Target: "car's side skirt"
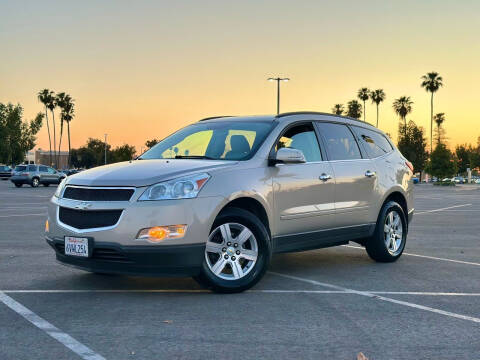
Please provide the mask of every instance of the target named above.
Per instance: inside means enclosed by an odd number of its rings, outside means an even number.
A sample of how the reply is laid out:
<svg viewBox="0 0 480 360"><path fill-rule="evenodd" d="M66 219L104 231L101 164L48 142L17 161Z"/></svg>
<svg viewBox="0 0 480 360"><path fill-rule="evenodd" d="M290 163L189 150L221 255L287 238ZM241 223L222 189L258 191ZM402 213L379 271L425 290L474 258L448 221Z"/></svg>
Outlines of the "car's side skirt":
<svg viewBox="0 0 480 360"><path fill-rule="evenodd" d="M302 251L341 245L356 240L368 237L373 234L376 223L370 223L368 224L364 224L352 226L300 233L277 236L273 238L273 251L276 253Z"/></svg>

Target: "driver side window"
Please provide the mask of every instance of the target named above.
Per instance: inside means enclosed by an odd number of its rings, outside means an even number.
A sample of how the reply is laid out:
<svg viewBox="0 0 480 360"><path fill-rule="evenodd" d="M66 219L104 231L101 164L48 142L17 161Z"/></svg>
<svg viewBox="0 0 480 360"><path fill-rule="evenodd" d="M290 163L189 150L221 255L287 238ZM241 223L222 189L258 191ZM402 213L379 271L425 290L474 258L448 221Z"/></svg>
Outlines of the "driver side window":
<svg viewBox="0 0 480 360"><path fill-rule="evenodd" d="M322 159L318 141L312 124L303 124L294 126L287 130L278 141L275 147L275 151L283 147L291 148L301 150L305 156L306 162L312 162L321 161Z"/></svg>

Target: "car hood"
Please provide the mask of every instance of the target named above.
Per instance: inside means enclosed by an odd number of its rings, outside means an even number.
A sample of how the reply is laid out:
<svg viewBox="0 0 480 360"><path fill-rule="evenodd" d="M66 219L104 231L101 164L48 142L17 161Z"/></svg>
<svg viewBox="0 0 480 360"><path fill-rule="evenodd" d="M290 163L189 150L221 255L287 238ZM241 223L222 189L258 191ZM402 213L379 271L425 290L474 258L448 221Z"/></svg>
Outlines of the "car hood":
<svg viewBox="0 0 480 360"><path fill-rule="evenodd" d="M67 178L67 184L73 185L90 186L130 186L139 187L146 186L192 173L203 172L224 167L230 167L238 163L234 161L228 161L177 159L159 159L157 160L139 160L117 163L98 167L80 172Z"/></svg>

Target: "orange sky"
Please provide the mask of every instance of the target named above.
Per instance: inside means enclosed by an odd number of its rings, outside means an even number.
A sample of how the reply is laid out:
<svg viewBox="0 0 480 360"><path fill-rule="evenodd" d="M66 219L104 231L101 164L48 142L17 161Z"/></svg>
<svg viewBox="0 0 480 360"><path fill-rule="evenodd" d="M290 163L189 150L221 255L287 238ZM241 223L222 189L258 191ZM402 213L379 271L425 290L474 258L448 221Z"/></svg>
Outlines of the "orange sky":
<svg viewBox="0 0 480 360"><path fill-rule="evenodd" d="M429 71L437 71L443 76L445 85L435 96L435 112L446 112L445 127L451 146L465 142L476 143L480 130L478 106L480 75L480 1L338 1L334 2L312 1L211 1L153 2L143 1L22 2L12 1L2 2L0 10L0 41L3 55L0 64L0 102L21 103L28 119L43 109L36 99L36 93L43 88L70 93L76 101L76 116L71 124L73 148L84 144L88 137L102 138L105 132L113 145L134 144L139 152L146 139L164 137L178 128L207 116L265 114L275 112L275 85L265 80L268 76L285 75L293 80L282 85L281 111L312 110L329 112L333 104L346 102L356 97L358 87L383 88L388 97L380 109L380 128L396 137L398 120L392 109L392 100L403 95L411 96L414 102L412 114L407 118L428 129L430 116L429 96L420 86L420 76ZM39 134L38 146L48 148L45 126ZM375 107L369 103L366 108L368 121L375 122Z"/></svg>

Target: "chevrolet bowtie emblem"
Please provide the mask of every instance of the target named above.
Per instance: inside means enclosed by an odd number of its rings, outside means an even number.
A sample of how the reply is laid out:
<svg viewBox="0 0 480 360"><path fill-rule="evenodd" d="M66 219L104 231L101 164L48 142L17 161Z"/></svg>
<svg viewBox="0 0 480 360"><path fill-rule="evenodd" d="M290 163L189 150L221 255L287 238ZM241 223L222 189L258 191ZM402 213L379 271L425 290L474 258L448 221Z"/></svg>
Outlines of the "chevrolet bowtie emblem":
<svg viewBox="0 0 480 360"><path fill-rule="evenodd" d="M73 208L78 209L85 210L91 207L92 204L87 202L82 202L78 204Z"/></svg>

